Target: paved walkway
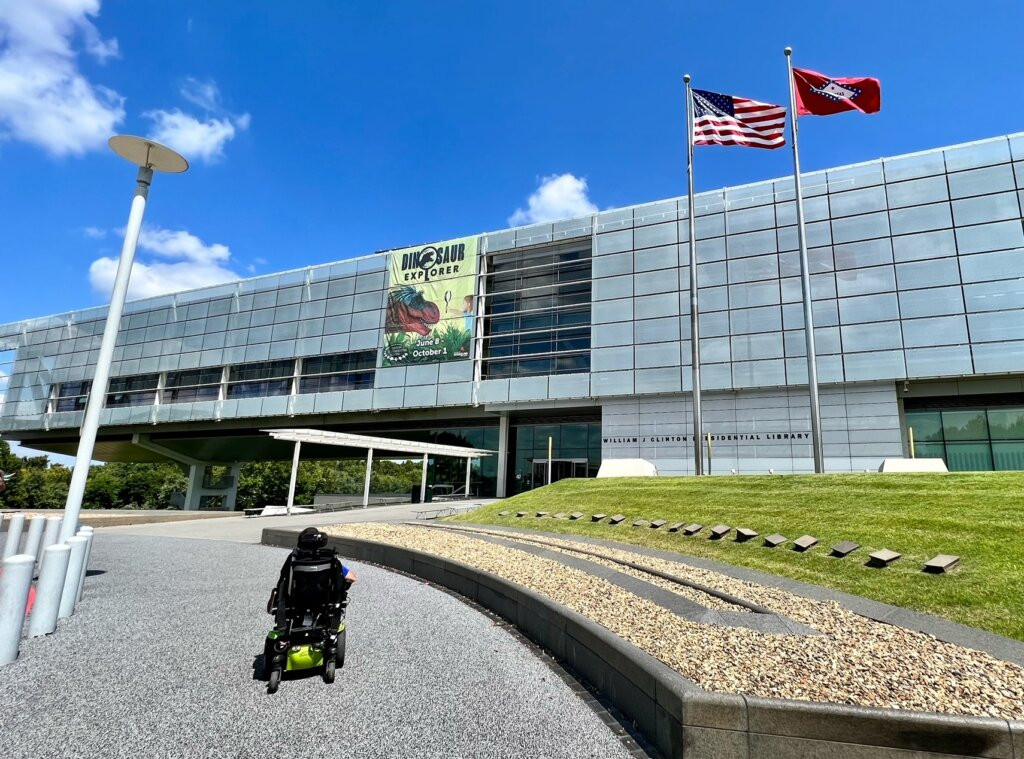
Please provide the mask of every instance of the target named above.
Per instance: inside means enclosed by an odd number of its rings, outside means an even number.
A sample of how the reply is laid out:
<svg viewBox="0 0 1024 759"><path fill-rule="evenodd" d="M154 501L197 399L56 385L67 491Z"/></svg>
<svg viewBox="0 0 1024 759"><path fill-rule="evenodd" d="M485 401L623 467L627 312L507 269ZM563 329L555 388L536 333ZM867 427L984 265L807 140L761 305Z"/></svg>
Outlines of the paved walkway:
<svg viewBox="0 0 1024 759"><path fill-rule="evenodd" d="M458 501L359 508L336 512L298 514L290 516L260 517L234 517L222 519L196 520L105 528L101 531L105 534L125 534L217 540L250 543L259 543L264 528L273 527L298 528L373 521L378 522L400 522L416 519L418 511L449 507L459 509L490 503L495 499L476 499L467 501Z"/></svg>
<svg viewBox="0 0 1024 759"><path fill-rule="evenodd" d="M349 607L348 661L332 686L317 677L283 682L277 695L267 696L264 683L253 679L253 660L260 654L269 619L263 608L286 551L267 547L137 534L152 527L181 528L178 524L98 530L91 565L93 572L77 614L60 624L57 635L24 641L20 658L0 671L0 748L5 759L64 757L340 757L379 758L527 757L627 759L631 756L615 734L546 664L494 620L429 585L373 567L357 566L360 577ZM270 519L204 521L196 526L230 522L265 524Z"/></svg>

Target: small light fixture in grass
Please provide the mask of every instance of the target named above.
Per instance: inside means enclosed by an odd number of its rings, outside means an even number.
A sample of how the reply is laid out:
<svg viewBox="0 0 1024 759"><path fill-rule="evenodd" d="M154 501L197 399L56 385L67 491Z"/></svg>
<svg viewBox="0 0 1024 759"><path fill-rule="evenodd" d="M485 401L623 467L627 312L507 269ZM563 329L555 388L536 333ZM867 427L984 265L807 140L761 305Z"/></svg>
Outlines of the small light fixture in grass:
<svg viewBox="0 0 1024 759"><path fill-rule="evenodd" d="M535 515L539 518L546 516L549 512L545 511L537 511Z"/></svg>
<svg viewBox="0 0 1024 759"><path fill-rule="evenodd" d="M508 516L511 512L507 510L505 510L500 512L499 511L499 516L505 517L503 516Z"/></svg>
<svg viewBox="0 0 1024 759"><path fill-rule="evenodd" d="M604 519L608 516L602 513L599 513L597 514L592 515L592 521L595 522L599 522Z"/></svg>
<svg viewBox="0 0 1024 759"><path fill-rule="evenodd" d="M843 558L854 551L860 548L860 544L852 541L843 541L831 547L831 555L839 558Z"/></svg>
<svg viewBox="0 0 1024 759"><path fill-rule="evenodd" d="M793 550L800 552L805 552L816 546L819 542L817 538L809 535L804 535L794 541Z"/></svg>
<svg viewBox="0 0 1024 759"><path fill-rule="evenodd" d="M656 519L651 522L650 525L651 528L656 529L660 528L666 524L668 520L660 519Z"/></svg>
<svg viewBox="0 0 1024 759"><path fill-rule="evenodd" d="M704 527L704 525L697 523L692 523L687 525L683 529L684 535L689 536L695 535L701 531Z"/></svg>
<svg viewBox="0 0 1024 759"><path fill-rule="evenodd" d="M582 518L585 515L581 512L576 511L569 514L569 519L574 521Z"/></svg>
<svg viewBox="0 0 1024 759"><path fill-rule="evenodd" d="M730 526L723 524L718 524L711 528L711 532L710 539L715 540L720 540L730 532L732 528Z"/></svg>
<svg viewBox="0 0 1024 759"><path fill-rule="evenodd" d="M955 555L950 555L940 554L926 562L922 570L927 573L940 574L951 570L957 566L960 562L960 557Z"/></svg>
<svg viewBox="0 0 1024 759"><path fill-rule="evenodd" d="M521 518L525 516L529 513L525 511L518 511L516 515L516 516Z"/></svg>
<svg viewBox="0 0 1024 759"><path fill-rule="evenodd" d="M749 528L739 527L736 530L735 542L745 542L754 538L758 537L759 533Z"/></svg>
<svg viewBox="0 0 1024 759"><path fill-rule="evenodd" d="M764 547L773 548L783 545L788 542L788 538L780 534L776 533L768 536L764 538Z"/></svg>
<svg viewBox="0 0 1024 759"><path fill-rule="evenodd" d="M609 519L609 523L613 525L617 525L621 523L626 519L625 515L621 514L616 514Z"/></svg>
<svg viewBox="0 0 1024 759"><path fill-rule="evenodd" d="M881 549L870 554L868 559L867 566L879 568L885 567L901 558L901 554L889 549Z"/></svg>
<svg viewBox="0 0 1024 759"><path fill-rule="evenodd" d="M651 523L646 520L640 519L636 519L632 524L633 527L648 527Z"/></svg>
<svg viewBox="0 0 1024 759"><path fill-rule="evenodd" d="M677 532L683 527L683 523L675 523L668 528L668 532Z"/></svg>

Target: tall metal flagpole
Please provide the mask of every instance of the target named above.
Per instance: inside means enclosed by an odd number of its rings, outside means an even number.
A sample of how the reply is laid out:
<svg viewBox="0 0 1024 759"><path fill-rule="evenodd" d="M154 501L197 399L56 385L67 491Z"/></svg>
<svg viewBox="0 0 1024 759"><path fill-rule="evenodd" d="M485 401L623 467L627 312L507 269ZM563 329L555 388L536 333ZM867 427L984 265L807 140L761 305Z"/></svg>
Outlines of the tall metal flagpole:
<svg viewBox="0 0 1024 759"><path fill-rule="evenodd" d="M700 365L698 296L695 227L695 214L693 168L693 152L694 116L692 95L690 85L690 74L685 74L684 79L686 94L687 147L688 204L690 302L692 378L692 399L694 470L695 475L703 475L702 423Z"/></svg>
<svg viewBox="0 0 1024 759"><path fill-rule="evenodd" d="M812 303L804 219L798 144L798 118L790 47L786 47L784 51L787 60L790 100L790 120L794 167L794 182L801 274L801 279L809 393L812 446L815 473L824 473L823 448L821 438L821 430L812 311Z"/></svg>

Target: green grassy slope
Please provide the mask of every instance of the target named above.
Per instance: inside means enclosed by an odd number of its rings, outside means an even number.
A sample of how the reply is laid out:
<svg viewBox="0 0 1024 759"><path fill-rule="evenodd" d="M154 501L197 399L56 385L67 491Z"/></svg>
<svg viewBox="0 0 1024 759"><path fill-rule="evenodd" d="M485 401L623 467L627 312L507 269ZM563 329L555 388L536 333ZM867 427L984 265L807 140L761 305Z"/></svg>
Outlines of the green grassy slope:
<svg viewBox="0 0 1024 759"><path fill-rule="evenodd" d="M1024 472L999 473L798 475L790 476L679 477L566 480L469 512L457 520L509 525L596 536L662 548L751 567L942 616L1024 641ZM819 546L802 555L788 545L777 549L763 548L761 538L745 543L707 540L707 530L699 537L628 527L628 522L638 518L750 527L765 536L778 531L792 540L806 533L820 538ZM948 575L927 575L920 570L924 562L938 553L961 555L961 566ZM515 516L515 510L584 511L589 517L578 522ZM884 570L864 567L868 552L885 547L903 553L903 558ZM830 546L842 540L858 541L863 547L843 560L828 556ZM630 519L620 527L590 523L590 513L624 514ZM497 516L503 510L513 511L509 517Z"/></svg>

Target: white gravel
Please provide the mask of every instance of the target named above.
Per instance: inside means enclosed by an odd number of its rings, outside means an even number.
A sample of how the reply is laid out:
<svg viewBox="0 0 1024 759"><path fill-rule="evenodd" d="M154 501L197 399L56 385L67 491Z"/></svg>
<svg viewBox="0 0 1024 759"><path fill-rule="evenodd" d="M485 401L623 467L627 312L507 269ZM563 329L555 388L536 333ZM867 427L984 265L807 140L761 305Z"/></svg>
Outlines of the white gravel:
<svg viewBox="0 0 1024 759"><path fill-rule="evenodd" d="M367 524L332 527L329 532L415 548L499 574L587 616L656 657L707 690L921 711L1024 719L1024 668L980 652L939 641L928 635L866 619L830 601L817 601L715 573L624 551L608 551L618 557L655 567L746 599L822 632L816 636L769 634L743 628L701 624L684 619L609 582L551 560L461 534L402 525ZM551 538L550 545L594 549L592 545ZM503 539L518 537L504 532Z"/></svg>

